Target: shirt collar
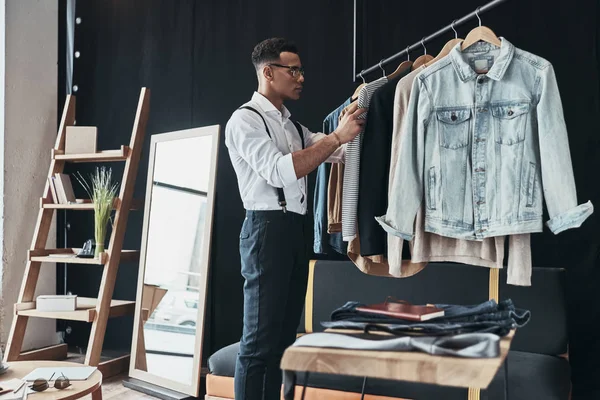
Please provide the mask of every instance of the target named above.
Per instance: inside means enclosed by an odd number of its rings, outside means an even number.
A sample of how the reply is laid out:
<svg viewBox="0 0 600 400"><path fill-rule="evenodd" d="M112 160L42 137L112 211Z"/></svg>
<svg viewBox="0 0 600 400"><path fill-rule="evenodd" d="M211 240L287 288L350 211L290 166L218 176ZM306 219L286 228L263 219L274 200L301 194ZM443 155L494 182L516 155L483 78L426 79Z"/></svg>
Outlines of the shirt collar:
<svg viewBox="0 0 600 400"><path fill-rule="evenodd" d="M278 110L267 98L258 92L254 92L251 100L258 104L261 109L266 113L275 113L280 116L284 119L290 119L291 114L287 108L283 105L283 113Z"/></svg>
<svg viewBox="0 0 600 400"><path fill-rule="evenodd" d="M499 82L503 77L514 55L514 47L509 41L502 37L500 37L501 42L500 53L496 58L494 63L486 75L488 77ZM465 59L463 58L461 48L462 43L458 43L451 51L450 56L454 67L461 80L465 82L475 78L479 75L474 71ZM489 43L482 42L484 43L477 43L469 47L468 51L479 50L483 51L492 49L496 47Z"/></svg>

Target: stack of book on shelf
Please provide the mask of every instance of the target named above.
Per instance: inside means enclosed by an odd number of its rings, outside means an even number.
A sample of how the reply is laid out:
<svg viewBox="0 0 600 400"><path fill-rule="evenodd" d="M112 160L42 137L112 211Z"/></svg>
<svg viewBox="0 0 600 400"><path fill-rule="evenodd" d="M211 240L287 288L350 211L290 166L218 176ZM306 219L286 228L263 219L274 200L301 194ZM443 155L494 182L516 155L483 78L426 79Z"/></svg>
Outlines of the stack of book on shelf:
<svg viewBox="0 0 600 400"><path fill-rule="evenodd" d="M70 177L68 174L57 173L49 179L49 184L52 197L54 204L64 204L75 203L76 201Z"/></svg>

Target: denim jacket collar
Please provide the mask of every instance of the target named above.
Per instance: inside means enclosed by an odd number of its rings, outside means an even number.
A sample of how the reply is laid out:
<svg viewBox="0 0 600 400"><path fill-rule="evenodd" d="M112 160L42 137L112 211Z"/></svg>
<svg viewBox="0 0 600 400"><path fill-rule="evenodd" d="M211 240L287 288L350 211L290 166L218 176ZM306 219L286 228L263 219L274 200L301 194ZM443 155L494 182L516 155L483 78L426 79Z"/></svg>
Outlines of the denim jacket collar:
<svg viewBox="0 0 600 400"><path fill-rule="evenodd" d="M511 62L514 54L514 47L509 41L502 37L500 37L501 42L500 53L498 57L496 57L495 62L486 75L489 78L497 81L501 80L504 74ZM458 43L451 51L450 56L454 67L460 79L464 82L475 79L478 75L465 60L462 55L461 47L462 43ZM482 42L470 46L467 51L486 51L494 49L496 47L490 43Z"/></svg>

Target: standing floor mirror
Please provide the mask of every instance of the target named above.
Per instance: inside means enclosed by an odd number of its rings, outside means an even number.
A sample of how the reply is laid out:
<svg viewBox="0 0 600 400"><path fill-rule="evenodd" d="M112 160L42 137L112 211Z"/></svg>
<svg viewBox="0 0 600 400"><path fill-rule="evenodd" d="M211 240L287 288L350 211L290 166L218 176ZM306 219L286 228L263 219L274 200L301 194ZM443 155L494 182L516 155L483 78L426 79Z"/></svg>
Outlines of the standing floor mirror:
<svg viewBox="0 0 600 400"><path fill-rule="evenodd" d="M165 388L164 393L173 391L184 396L165 396L169 398L197 397L199 392L206 297L215 191L215 183L220 127L216 125L206 127L152 135L151 141L137 292L130 367L129 376L135 379L127 381L126 386L156 395L156 388L148 390L148 386ZM143 381L152 384L143 386Z"/></svg>

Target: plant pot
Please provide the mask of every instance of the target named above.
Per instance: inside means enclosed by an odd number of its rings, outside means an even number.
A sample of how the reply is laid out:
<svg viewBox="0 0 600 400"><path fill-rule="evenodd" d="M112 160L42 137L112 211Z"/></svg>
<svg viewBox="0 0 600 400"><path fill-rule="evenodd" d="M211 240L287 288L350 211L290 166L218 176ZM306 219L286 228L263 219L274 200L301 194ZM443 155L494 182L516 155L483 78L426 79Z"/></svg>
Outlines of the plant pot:
<svg viewBox="0 0 600 400"><path fill-rule="evenodd" d="M96 245L95 246L94 257L97 258L99 257L100 253L104 252L105 248L105 244L107 233L107 227L110 220L110 211L112 207L112 199L109 204L102 203L97 205L95 212L95 230L94 237Z"/></svg>
<svg viewBox="0 0 600 400"><path fill-rule="evenodd" d="M96 239L96 244L94 254L94 258L99 258L99 256L105 249L104 243L103 239L101 242Z"/></svg>
<svg viewBox="0 0 600 400"><path fill-rule="evenodd" d="M103 222L95 221L96 224L101 224L95 227L95 243L94 258L98 258L101 253L105 251L105 241L107 232L106 230L107 222Z"/></svg>

